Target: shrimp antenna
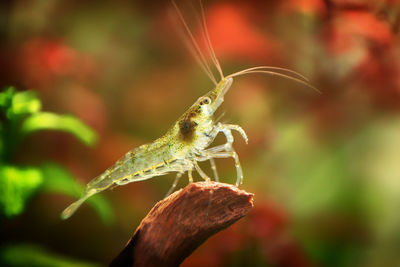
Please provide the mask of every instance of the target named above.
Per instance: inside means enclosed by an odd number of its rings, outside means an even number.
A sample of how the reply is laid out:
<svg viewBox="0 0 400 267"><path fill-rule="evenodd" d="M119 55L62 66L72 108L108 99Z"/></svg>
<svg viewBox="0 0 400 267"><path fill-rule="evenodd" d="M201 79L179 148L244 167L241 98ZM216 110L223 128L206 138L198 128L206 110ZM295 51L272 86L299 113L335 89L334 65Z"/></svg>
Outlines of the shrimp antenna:
<svg viewBox="0 0 400 267"><path fill-rule="evenodd" d="M276 67L262 66L258 66L260 67L255 67L246 69L229 75L225 78L230 78L247 74L254 73L261 73L278 76L288 79L307 86L307 87L311 88L320 93L321 93L321 91L309 83L307 78L306 78L302 75L294 71L288 69ZM295 75L298 77L294 77L284 73L278 72L276 71L284 71Z"/></svg>
<svg viewBox="0 0 400 267"><path fill-rule="evenodd" d="M297 72L290 69L280 67L270 66L258 66L256 67L252 67L235 73L235 75L238 74L245 72L256 70L261 70L276 71L280 71L289 73L306 82L309 82L309 79L303 75Z"/></svg>
<svg viewBox="0 0 400 267"><path fill-rule="evenodd" d="M208 50L212 60L214 62L215 66L220 74L221 80L224 79L223 71L217 58L214 50L212 44L209 34L208 29L206 22L205 14L203 5L202 0L199 0L200 7L202 20L203 30L203 35L205 35L205 38Z"/></svg>
<svg viewBox="0 0 400 267"><path fill-rule="evenodd" d="M202 69L214 84L217 85L217 82L210 69L207 64L206 66L204 63L197 52L194 48L192 44L192 43L183 32L179 31L179 33L181 36L182 40L183 40L185 45L188 49L190 53L191 54Z"/></svg>
<svg viewBox="0 0 400 267"><path fill-rule="evenodd" d="M177 12L179 18L186 31L187 35L188 33L189 38L184 38L185 42L188 47L190 51L207 75L216 86L218 84L205 58L202 52L201 51L199 46L194 37L187 24L181 11L174 0L171 0L172 3Z"/></svg>

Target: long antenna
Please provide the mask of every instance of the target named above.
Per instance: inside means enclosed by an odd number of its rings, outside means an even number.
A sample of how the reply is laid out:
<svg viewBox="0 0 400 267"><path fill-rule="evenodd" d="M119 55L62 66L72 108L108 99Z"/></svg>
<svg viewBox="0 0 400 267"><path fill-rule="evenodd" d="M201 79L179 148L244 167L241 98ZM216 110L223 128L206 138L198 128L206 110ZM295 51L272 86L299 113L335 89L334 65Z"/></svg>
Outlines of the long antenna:
<svg viewBox="0 0 400 267"><path fill-rule="evenodd" d="M205 37L208 49L212 59L220 75L222 81L223 78L224 80L224 77L222 69L218 60L215 54L209 34L208 29L206 22L205 14L203 5L202 0L199 0L200 7L202 19L203 26L205 34Z"/></svg>
<svg viewBox="0 0 400 267"><path fill-rule="evenodd" d="M243 70L226 76L226 78L232 78L234 77L252 73L261 73L273 75L283 77L285 78L296 82L307 86L307 87L311 88L320 93L322 92L313 86L306 80L305 80L290 76L286 74L272 71L263 70L259 70L252 68L248 68L250 69ZM257 68L259 67L254 67Z"/></svg>
<svg viewBox="0 0 400 267"><path fill-rule="evenodd" d="M216 84L218 84L217 83L213 74L209 66L208 65L206 60L199 47L183 16L179 8L174 0L171 1L176 10L180 20L184 27L189 37L187 42L193 44L192 49L190 45L189 48L192 52L198 62L202 62L201 63L203 69L212 81Z"/></svg>
<svg viewBox="0 0 400 267"><path fill-rule="evenodd" d="M202 69L214 84L216 85L218 84L214 76L208 66L204 64L204 63L193 46L191 41L188 38L186 34L180 31L180 33L181 37L184 42L190 53L191 54Z"/></svg>
<svg viewBox="0 0 400 267"><path fill-rule="evenodd" d="M309 82L309 79L303 75L297 72L286 68L271 66L258 66L256 67L252 67L235 73L235 75L238 74L254 70L260 70L275 71L279 71L286 72L292 74L296 76L302 80Z"/></svg>

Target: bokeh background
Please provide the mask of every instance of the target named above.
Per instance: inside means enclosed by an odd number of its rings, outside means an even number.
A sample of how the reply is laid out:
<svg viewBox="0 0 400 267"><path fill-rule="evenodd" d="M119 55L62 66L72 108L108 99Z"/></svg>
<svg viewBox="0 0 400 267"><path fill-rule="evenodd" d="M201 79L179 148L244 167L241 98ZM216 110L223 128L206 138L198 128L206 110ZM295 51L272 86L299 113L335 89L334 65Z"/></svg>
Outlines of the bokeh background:
<svg viewBox="0 0 400 267"><path fill-rule="evenodd" d="M400 266L400 98L400 6L398 0L254 0L250 1L204 1L207 23L214 48L226 74L259 65L269 65L289 68L304 74L322 93L281 78L253 74L236 78L220 110L226 112L221 121L242 125L249 137L248 145L236 135L235 143L245 174L244 189L255 194L255 207L247 216L231 227L213 236L184 261L183 266ZM128 185L103 193L84 205L67 221L60 220L60 212L78 196L84 184L103 171L130 149L161 136L190 105L213 86L185 48L170 19L172 4L168 1L137 1L3 0L0 4L0 103L1 107L0 218L0 258L2 266L100 266L108 264L119 252L152 206L164 197L174 178L170 175ZM236 180L233 160L216 160L222 182L232 183ZM192 9L182 8L197 39L201 40L200 30L193 21ZM181 179L180 188L187 183L187 179ZM198 11L197 1L191 1ZM210 173L209 165L203 168Z"/></svg>

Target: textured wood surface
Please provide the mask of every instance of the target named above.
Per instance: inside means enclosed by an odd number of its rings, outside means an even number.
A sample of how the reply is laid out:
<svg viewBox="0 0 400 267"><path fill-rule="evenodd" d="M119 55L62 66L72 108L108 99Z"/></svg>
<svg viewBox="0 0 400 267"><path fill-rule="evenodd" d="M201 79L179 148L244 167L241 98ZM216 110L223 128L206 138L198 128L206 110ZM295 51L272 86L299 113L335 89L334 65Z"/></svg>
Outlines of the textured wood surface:
<svg viewBox="0 0 400 267"><path fill-rule="evenodd" d="M177 266L210 236L232 224L247 214L253 205L253 195L237 188L233 185L213 182L199 182L192 183L157 203L142 221L134 234L126 246L121 252L113 261L110 266Z"/></svg>

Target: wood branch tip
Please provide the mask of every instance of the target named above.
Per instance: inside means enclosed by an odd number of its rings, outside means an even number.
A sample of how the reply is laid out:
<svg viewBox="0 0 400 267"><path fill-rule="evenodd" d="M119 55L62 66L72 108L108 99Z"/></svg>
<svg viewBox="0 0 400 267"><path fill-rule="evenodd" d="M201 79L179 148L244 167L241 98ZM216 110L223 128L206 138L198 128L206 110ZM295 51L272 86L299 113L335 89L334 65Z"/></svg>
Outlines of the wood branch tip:
<svg viewBox="0 0 400 267"><path fill-rule="evenodd" d="M224 183L211 181L204 181L200 182L194 182L190 183L185 187L181 189L176 191L170 195L163 199L165 200L176 197L178 195L187 192L191 194L198 192L199 193L204 193L209 194L211 190L213 193L218 192L224 192L228 194L232 194L232 196L238 197L242 197L248 201L253 208L253 200L254 194L245 191L240 189L236 186L231 184Z"/></svg>

